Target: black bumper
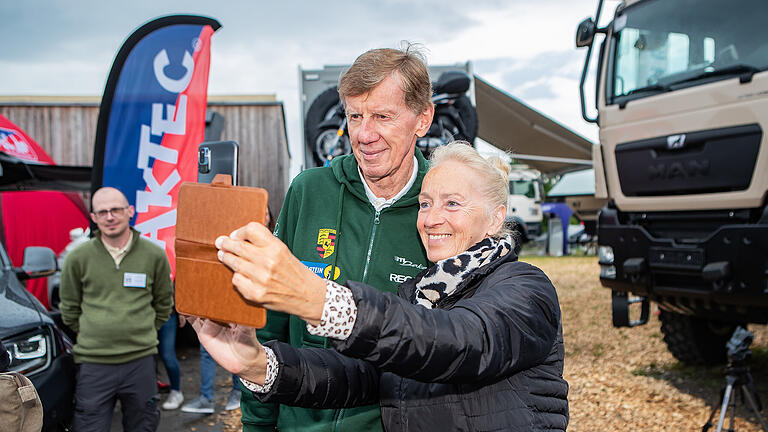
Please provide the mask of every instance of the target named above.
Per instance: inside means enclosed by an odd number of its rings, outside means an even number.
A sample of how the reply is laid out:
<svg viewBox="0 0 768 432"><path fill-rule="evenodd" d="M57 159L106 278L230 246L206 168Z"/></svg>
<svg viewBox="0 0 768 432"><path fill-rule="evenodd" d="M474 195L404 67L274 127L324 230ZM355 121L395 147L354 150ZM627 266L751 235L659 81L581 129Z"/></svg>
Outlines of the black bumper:
<svg viewBox="0 0 768 432"><path fill-rule="evenodd" d="M52 361L50 367L39 373L29 377L33 383L42 401L44 412L44 422L43 431L56 430L55 426L61 424L69 424L74 412L74 398L76 370L72 355L68 353L63 353Z"/></svg>
<svg viewBox="0 0 768 432"><path fill-rule="evenodd" d="M617 211L605 208L601 214L598 231L599 245L613 247L615 278L600 276L602 285L616 291L627 292L646 297L660 304L663 308L676 312L727 321L762 323L768 322L768 224L745 224L723 225L698 241L688 241L683 244L672 239L655 237L640 225L622 224L618 222Z"/></svg>

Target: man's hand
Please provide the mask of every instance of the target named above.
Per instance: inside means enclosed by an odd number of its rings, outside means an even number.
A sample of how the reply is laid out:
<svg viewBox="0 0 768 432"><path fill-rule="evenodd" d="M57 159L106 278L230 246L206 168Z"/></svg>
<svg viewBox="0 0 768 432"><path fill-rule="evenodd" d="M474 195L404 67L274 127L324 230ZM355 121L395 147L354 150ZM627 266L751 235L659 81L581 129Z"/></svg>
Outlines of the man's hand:
<svg viewBox="0 0 768 432"><path fill-rule="evenodd" d="M230 372L256 384L263 385L266 377L267 358L263 347L258 340L254 328L234 324L227 326L218 324L210 320L197 317L187 316L186 320L190 323L196 332L200 342L217 363Z"/></svg>
<svg viewBox="0 0 768 432"><path fill-rule="evenodd" d="M226 236L218 237L215 243L219 250L218 254L219 260L234 271L233 284L246 299L269 309L293 314L313 325L319 324L325 300L325 281L316 275L298 260L285 245L264 226L257 223L251 223Z"/></svg>

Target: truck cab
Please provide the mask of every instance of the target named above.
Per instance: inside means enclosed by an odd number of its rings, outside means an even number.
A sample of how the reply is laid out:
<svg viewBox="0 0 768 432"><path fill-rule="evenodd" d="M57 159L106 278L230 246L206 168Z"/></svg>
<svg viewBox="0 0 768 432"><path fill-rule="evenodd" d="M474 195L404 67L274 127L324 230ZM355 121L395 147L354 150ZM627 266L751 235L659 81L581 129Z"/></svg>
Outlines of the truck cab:
<svg viewBox="0 0 768 432"><path fill-rule="evenodd" d="M539 235L542 231L542 222L543 216L541 205L543 198L543 193L541 179L541 173L535 170L525 167L513 166L509 176L509 193L507 205L507 220L514 219L520 220L525 228L525 233L523 233L526 239L530 239Z"/></svg>
<svg viewBox="0 0 768 432"><path fill-rule="evenodd" d="M612 290L614 326L635 326L647 322L651 300L659 305L664 339L673 355L688 364L725 362L725 344L736 325L768 322L768 209L765 196L768 189L768 71L768 29L763 22L768 13L768 3L758 0L731 3L714 0L636 0L621 2L607 26L598 28L603 0L599 2L596 18L583 20L577 31L576 44L589 48L581 80L583 118L599 126L599 144L594 151L595 198L609 200L597 219L601 285ZM593 48L598 49L594 118L586 110L584 84ZM603 34L602 44L595 48L595 35Z"/></svg>

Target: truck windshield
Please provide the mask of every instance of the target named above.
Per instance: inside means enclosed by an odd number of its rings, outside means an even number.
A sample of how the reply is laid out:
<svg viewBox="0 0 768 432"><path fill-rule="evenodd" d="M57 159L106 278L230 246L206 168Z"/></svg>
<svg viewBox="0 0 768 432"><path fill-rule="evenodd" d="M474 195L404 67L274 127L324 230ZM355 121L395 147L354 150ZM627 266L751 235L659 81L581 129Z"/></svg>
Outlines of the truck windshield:
<svg viewBox="0 0 768 432"><path fill-rule="evenodd" d="M764 70L768 67L768 27L764 22L768 12L768 3L764 0L741 0L737 2L718 0L648 0L634 4L620 12L614 20L611 50L613 57L612 72L606 90L609 103L644 97L668 91Z"/></svg>
<svg viewBox="0 0 768 432"><path fill-rule="evenodd" d="M514 180L510 182L510 195L523 195L529 198L534 199L536 198L535 193L535 186L533 181L529 180Z"/></svg>

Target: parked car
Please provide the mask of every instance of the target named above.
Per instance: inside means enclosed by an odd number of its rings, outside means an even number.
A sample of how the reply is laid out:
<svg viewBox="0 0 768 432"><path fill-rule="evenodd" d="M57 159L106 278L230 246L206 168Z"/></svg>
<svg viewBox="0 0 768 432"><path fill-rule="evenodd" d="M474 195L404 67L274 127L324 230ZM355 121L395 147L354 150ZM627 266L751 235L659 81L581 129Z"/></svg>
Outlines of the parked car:
<svg viewBox="0 0 768 432"><path fill-rule="evenodd" d="M75 367L72 352L73 343L55 323L52 317L35 297L25 289L21 281L33 278L51 276L57 269L56 257L52 249L41 247L27 247L24 252L24 261L22 267L14 268L4 248L0 244L0 340L11 355L10 369L24 374L33 382L41 398L44 411L44 420L43 431L55 431L66 430L71 421L74 409Z"/></svg>

